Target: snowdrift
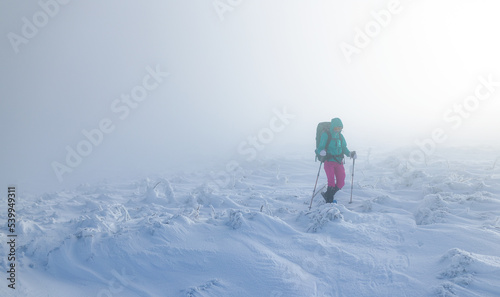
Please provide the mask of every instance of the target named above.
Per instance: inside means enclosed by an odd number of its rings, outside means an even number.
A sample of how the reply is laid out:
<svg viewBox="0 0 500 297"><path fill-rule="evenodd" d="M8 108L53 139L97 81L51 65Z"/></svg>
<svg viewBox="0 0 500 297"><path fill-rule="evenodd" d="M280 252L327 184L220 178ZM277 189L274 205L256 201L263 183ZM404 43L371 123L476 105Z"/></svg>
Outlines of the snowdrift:
<svg viewBox="0 0 500 297"><path fill-rule="evenodd" d="M15 291L4 285L0 288L1 296L299 296L500 296L500 166L496 166L497 150L485 149L473 151L451 149L441 154L436 153L417 168L408 166L405 150L388 153L358 152L353 189L353 203L349 204L352 163L346 162L346 186L335 196L340 204L326 205L320 195L316 196L312 209L308 209L318 165L310 158L269 159L242 166L243 170L235 173L226 187L220 187L210 179L210 172L181 173L149 177L142 180L83 185L74 190L36 195L25 195L18 206L18 277ZM0 269L7 271L7 248L0 249ZM0 241L7 242L6 234L0 233ZM327 180L322 171L319 184ZM6 221L5 211L1 220Z"/></svg>

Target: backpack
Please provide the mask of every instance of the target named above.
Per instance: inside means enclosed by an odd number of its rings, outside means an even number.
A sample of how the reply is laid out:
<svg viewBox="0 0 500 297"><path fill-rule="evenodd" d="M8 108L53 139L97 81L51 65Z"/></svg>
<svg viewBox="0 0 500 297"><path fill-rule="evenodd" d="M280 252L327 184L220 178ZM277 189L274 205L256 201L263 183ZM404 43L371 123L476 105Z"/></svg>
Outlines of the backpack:
<svg viewBox="0 0 500 297"><path fill-rule="evenodd" d="M321 137L322 134L326 132L328 136L327 142L325 148L325 150L327 150L330 143L331 138L330 127L331 123L329 122L321 122L317 125L316 138L316 150L318 149ZM319 159L317 158L324 158L317 155L316 158L317 161ZM319 160L322 161L321 159Z"/></svg>
<svg viewBox="0 0 500 297"><path fill-rule="evenodd" d="M328 148L330 144L332 137L330 130L331 122L321 122L317 125L316 138L316 150L318 149L321 137L322 134L326 132L328 136L327 142L325 146L325 151L328 151ZM316 155L316 161L319 160L322 162L327 159L333 157L338 163L342 163L343 161L343 155L338 155L333 156L328 154L326 156L322 157L318 155Z"/></svg>

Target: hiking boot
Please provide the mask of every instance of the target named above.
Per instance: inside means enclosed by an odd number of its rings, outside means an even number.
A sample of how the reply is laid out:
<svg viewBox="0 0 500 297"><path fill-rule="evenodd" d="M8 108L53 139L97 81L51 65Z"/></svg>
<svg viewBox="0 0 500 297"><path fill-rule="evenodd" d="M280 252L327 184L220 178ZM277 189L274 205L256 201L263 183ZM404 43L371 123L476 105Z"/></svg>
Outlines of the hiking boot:
<svg viewBox="0 0 500 297"><path fill-rule="evenodd" d="M333 187L328 186L326 191L323 196L325 200L326 203L331 203L331 195Z"/></svg>
<svg viewBox="0 0 500 297"><path fill-rule="evenodd" d="M331 197L330 199L331 195L333 198L332 193L333 187L328 186L326 192L323 192L321 193L323 197L324 198L326 203L331 203Z"/></svg>
<svg viewBox="0 0 500 297"><path fill-rule="evenodd" d="M328 203L329 190L329 186L326 192L321 192L321 194L323 197L326 203Z"/></svg>
<svg viewBox="0 0 500 297"><path fill-rule="evenodd" d="M335 203L336 205L337 201L335 199L334 201L334 196L340 189L336 186L334 187L328 187L327 194L328 194L327 199L328 197L327 203Z"/></svg>
<svg viewBox="0 0 500 297"><path fill-rule="evenodd" d="M328 199L327 200L326 192L321 192L321 194L323 197L325 201L326 203Z"/></svg>
<svg viewBox="0 0 500 297"><path fill-rule="evenodd" d="M334 195L340 190L336 185L332 191L332 195L333 203L337 204L337 202L334 198Z"/></svg>

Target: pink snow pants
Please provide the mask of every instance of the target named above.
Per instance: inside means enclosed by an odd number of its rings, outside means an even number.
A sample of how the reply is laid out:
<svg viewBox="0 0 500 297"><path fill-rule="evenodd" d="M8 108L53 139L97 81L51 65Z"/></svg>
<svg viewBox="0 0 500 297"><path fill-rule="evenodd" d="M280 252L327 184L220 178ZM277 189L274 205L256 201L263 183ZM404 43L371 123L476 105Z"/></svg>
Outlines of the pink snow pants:
<svg viewBox="0 0 500 297"><path fill-rule="evenodd" d="M345 175L346 177L344 165L333 161L325 161L324 164L324 169L327 176L328 184L328 186L334 187L337 186L340 190L345 184Z"/></svg>

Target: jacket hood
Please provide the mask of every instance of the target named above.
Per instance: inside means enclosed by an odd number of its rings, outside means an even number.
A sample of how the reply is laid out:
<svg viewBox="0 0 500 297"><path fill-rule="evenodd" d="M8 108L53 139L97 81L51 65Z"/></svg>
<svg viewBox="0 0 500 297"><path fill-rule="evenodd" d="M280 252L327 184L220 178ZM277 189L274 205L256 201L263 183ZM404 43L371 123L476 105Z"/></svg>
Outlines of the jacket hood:
<svg viewBox="0 0 500 297"><path fill-rule="evenodd" d="M331 124L330 128L333 132L333 128L336 127L342 127L343 129L343 124L341 120L338 118L334 118L331 120Z"/></svg>

